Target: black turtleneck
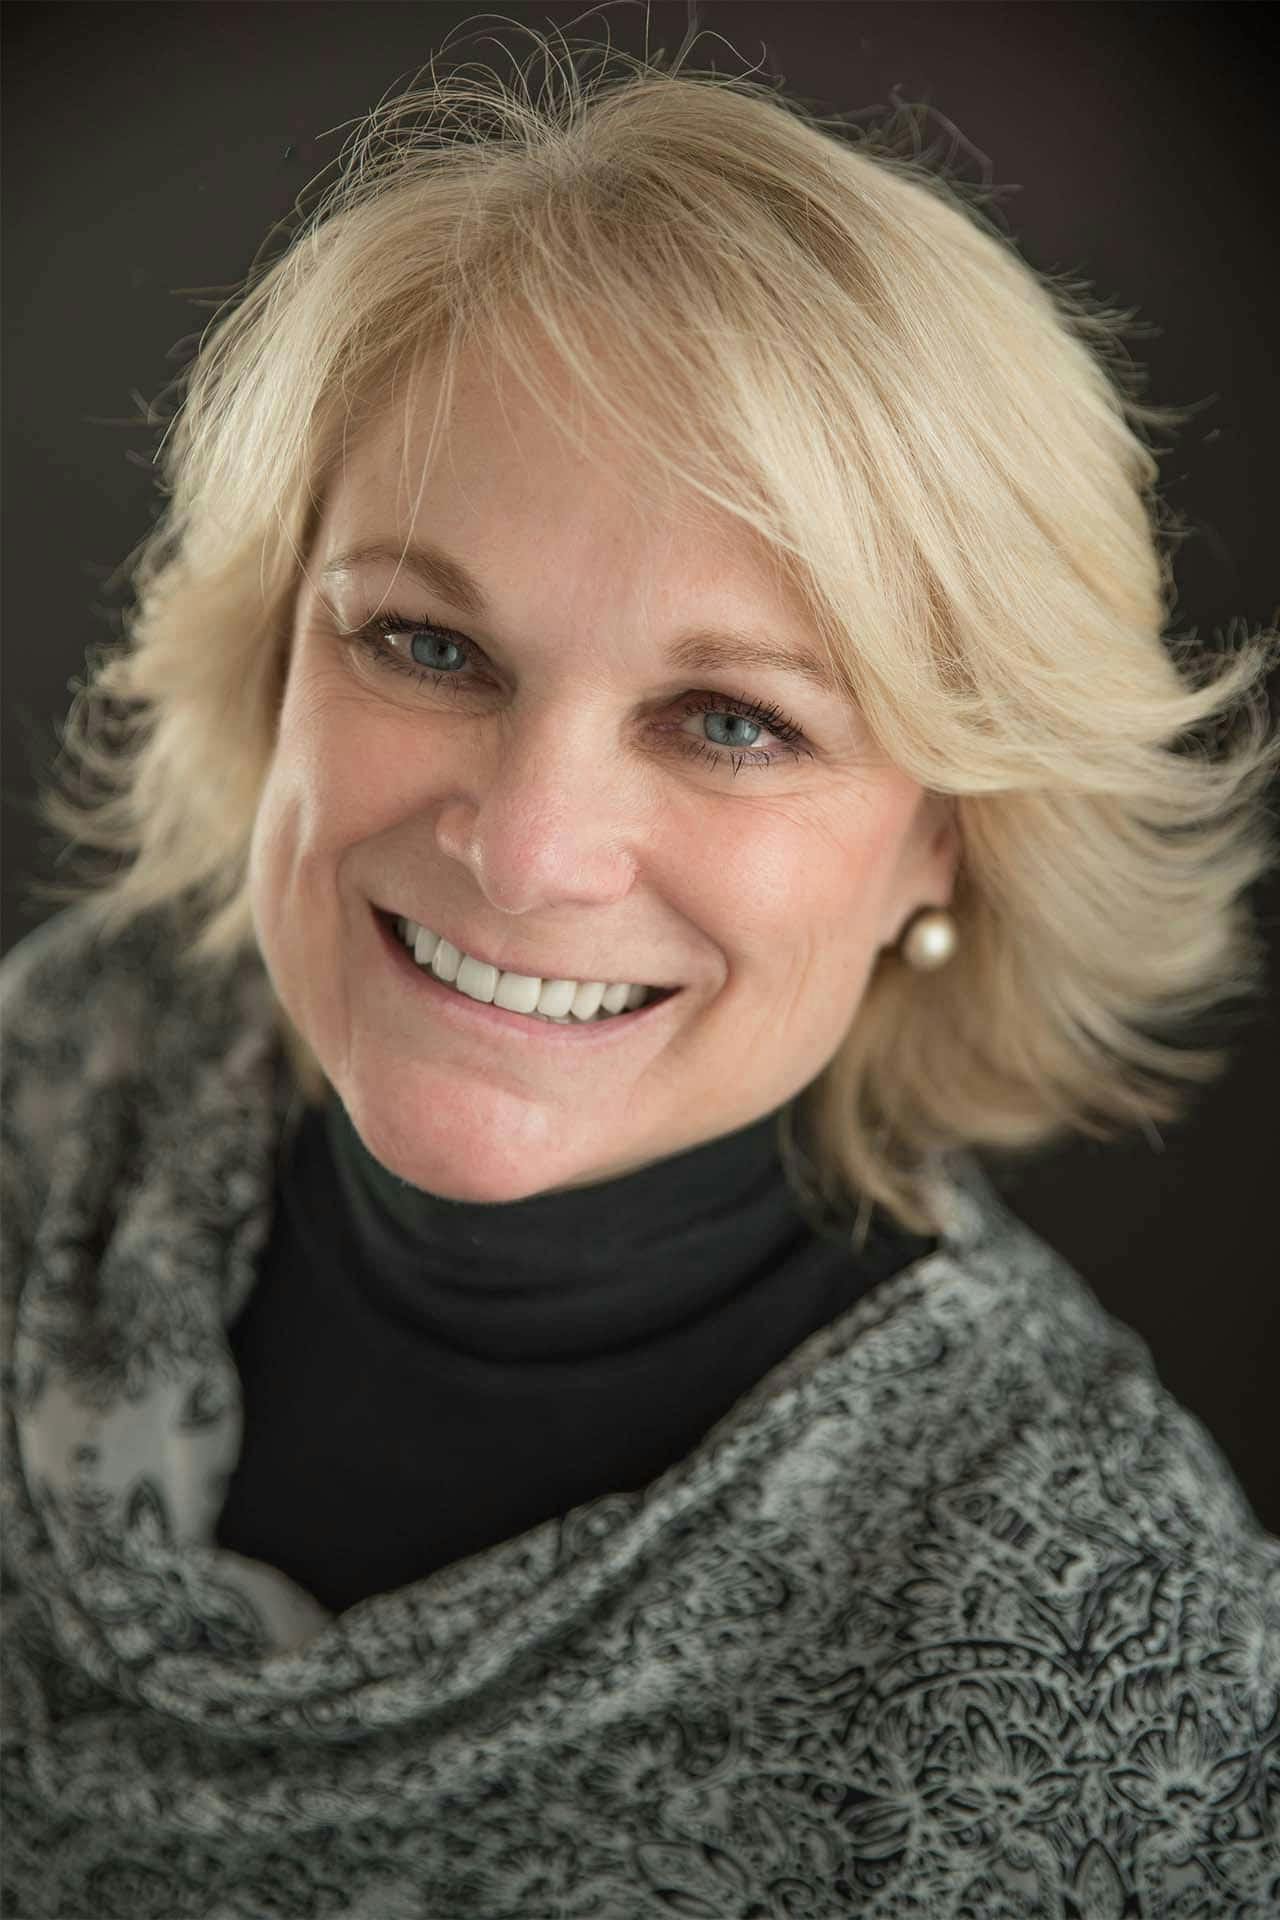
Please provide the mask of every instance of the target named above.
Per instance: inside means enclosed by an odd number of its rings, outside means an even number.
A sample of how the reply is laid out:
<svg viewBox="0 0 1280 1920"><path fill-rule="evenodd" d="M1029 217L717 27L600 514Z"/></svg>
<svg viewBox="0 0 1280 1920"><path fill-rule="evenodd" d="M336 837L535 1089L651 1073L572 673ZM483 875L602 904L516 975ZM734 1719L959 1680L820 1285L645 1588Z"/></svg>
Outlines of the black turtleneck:
<svg viewBox="0 0 1280 1920"><path fill-rule="evenodd" d="M738 1131L604 1183L501 1204L446 1200L405 1183L369 1154L332 1088L323 1107L308 1107L282 1155L273 1225L254 1290L229 1336L244 1390L245 1426L241 1453L216 1530L218 1544L281 1568L334 1613L373 1593L397 1588L609 1491L637 1490L675 1464L776 1364L874 1285L935 1248L937 1241L904 1234L877 1207L866 1249L852 1253L849 1225L808 1219L785 1181L774 1112Z"/></svg>

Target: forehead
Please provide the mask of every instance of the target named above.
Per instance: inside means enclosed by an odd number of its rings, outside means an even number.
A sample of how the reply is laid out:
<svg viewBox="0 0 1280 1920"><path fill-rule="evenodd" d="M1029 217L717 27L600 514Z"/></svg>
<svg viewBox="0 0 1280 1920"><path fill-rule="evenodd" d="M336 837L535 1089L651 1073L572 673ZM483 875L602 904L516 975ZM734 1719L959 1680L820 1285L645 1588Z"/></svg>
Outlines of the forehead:
<svg viewBox="0 0 1280 1920"><path fill-rule="evenodd" d="M507 368L497 375L463 355L447 403L441 405L441 376L430 369L347 442L325 506L322 550L368 541L402 542L418 535L471 559L480 572L502 571L509 555L543 557L578 570L612 566L642 572L655 592L666 574L727 581L778 604L790 597L775 551L751 528L642 455L635 444L556 367L547 375L554 418Z"/></svg>

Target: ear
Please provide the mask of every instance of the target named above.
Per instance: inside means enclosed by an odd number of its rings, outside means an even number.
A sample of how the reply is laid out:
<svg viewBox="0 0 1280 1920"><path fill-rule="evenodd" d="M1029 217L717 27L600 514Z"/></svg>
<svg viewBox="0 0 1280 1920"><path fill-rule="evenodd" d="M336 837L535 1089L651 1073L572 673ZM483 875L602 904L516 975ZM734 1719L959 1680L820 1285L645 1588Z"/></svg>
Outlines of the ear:
<svg viewBox="0 0 1280 1920"><path fill-rule="evenodd" d="M924 847L921 883L928 898L922 897L921 904L945 906L950 902L962 853L962 840L956 796L929 793L922 804L920 828Z"/></svg>
<svg viewBox="0 0 1280 1920"><path fill-rule="evenodd" d="M925 907L947 907L951 901L962 850L962 840L955 797L927 793L920 804L912 830L913 851L902 872L895 923L891 921L889 935L880 950L896 947L908 923Z"/></svg>

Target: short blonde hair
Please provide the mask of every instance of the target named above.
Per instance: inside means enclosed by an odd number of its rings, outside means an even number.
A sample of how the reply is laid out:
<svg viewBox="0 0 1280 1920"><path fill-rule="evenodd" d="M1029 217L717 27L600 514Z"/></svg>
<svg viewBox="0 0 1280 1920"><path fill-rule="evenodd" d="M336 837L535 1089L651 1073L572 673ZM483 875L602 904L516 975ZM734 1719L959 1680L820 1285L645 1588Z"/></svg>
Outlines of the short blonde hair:
<svg viewBox="0 0 1280 1920"><path fill-rule="evenodd" d="M73 702L62 744L102 787L94 799L42 795L42 815L70 838L129 857L108 875L34 887L47 898L83 900L107 933L151 908L174 909L181 965L223 969L256 945L247 888L247 849L272 750L299 574L353 422L377 419L408 372L440 370L442 420L460 351L483 350L550 408L526 342L538 339L635 449L635 473L689 488L757 531L804 602L838 678L893 761L954 808L962 848L953 899L959 952L945 969L922 974L883 952L841 1047L802 1096L815 1192L833 1206L880 1204L914 1232L938 1231L921 1176L928 1160L961 1146L1023 1156L1074 1131L1103 1138L1183 1115L1186 1083L1216 1078L1228 1056L1173 1044L1173 1027L1228 996L1258 992L1265 960L1243 893L1276 857L1263 795L1280 757L1262 683L1279 654L1276 633L1239 634L1228 661L1163 636L1174 596L1168 550L1178 531L1155 497L1157 461L1144 432L1181 416L1137 401L1119 315L1074 284L1030 269L979 197L921 159L910 109L860 131L757 82L693 69L607 49L596 73L580 72L595 45L537 42L512 82L466 64L419 81L360 125L335 179L271 264L259 261L205 331L157 456L168 503L127 564L135 603ZM308 1100L323 1097L324 1076L281 1010L282 1031ZM118 724L96 739L92 718L107 700L133 708ZM1240 721L1212 755L1189 729ZM542 54L547 71L536 96L527 69Z"/></svg>

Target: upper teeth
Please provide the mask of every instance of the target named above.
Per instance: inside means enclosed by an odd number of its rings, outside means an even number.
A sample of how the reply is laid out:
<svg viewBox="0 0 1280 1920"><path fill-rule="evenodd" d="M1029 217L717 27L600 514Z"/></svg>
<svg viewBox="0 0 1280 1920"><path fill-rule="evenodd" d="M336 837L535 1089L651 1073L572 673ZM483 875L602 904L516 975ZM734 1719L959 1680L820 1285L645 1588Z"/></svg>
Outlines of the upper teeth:
<svg viewBox="0 0 1280 1920"><path fill-rule="evenodd" d="M395 924L402 941L412 949L418 965L429 967L437 977L475 999L518 1013L537 1014L554 1020L591 1020L599 1013L612 1014L637 1008L648 998L648 987L626 983L582 982L566 979L544 979L501 970L467 955L443 937L407 918L397 918Z"/></svg>

